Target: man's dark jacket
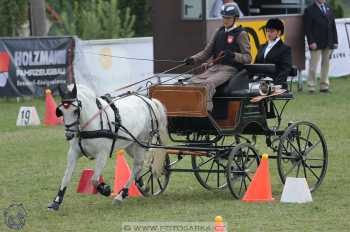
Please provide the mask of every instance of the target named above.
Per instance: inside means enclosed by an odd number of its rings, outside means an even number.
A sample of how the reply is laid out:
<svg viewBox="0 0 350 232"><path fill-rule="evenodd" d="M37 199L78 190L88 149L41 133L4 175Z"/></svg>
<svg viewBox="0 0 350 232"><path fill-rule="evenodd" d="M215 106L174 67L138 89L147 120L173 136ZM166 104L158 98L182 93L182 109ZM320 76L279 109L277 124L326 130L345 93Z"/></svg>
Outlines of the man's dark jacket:
<svg viewBox="0 0 350 232"><path fill-rule="evenodd" d="M317 43L317 49L323 49L327 48L334 49L334 44L338 44L338 40L334 15L328 4L325 3L326 13L324 14L316 3L313 3L305 9L304 16L305 29L305 33L307 37L308 44Z"/></svg>

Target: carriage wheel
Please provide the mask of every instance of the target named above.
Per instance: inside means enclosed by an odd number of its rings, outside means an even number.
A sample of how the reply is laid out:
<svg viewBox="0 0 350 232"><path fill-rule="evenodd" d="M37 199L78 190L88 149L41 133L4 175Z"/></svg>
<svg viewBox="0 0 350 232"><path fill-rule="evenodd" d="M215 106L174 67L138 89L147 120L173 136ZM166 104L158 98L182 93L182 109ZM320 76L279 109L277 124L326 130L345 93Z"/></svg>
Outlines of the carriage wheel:
<svg viewBox="0 0 350 232"><path fill-rule="evenodd" d="M194 171L194 174L199 183L205 188L209 190L220 190L226 188L227 184L225 174L226 165L227 161L227 156L222 156L215 154L208 154L208 156L191 156L192 162L192 167Z"/></svg>
<svg viewBox="0 0 350 232"><path fill-rule="evenodd" d="M255 174L257 168L259 164L259 157L257 152L254 147L250 144L246 143L242 143L232 149L228 158L226 173L227 182L231 193L237 199L241 199L244 195L247 189Z"/></svg>
<svg viewBox="0 0 350 232"><path fill-rule="evenodd" d="M141 174L136 183L138 183L136 185L143 196L153 196L158 195L165 191L169 182L170 176L170 171L168 170L170 162L169 157L167 154L166 159L164 164L165 166L163 175L157 178L153 175L152 171L150 166L144 166L142 172L141 170Z"/></svg>
<svg viewBox="0 0 350 232"><path fill-rule="evenodd" d="M278 171L282 182L284 184L287 176L294 177L304 177L307 181L311 192L316 190L322 182L326 173L328 162L328 154L326 142L319 128L311 122L298 122L289 126L281 137L278 149L277 159Z"/></svg>

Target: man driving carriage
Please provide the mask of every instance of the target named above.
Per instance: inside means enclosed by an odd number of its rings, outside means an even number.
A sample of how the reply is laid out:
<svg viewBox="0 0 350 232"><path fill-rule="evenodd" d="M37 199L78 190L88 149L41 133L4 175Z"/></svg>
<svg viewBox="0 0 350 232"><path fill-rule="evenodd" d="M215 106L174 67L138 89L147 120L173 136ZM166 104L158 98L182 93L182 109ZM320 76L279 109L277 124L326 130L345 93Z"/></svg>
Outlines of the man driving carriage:
<svg viewBox="0 0 350 232"><path fill-rule="evenodd" d="M239 11L235 5L231 3L227 3L222 6L221 13L223 22L223 26L216 31L204 49L198 53L184 60L185 63L189 65L199 64L205 62L210 58L213 58L210 63L204 63L203 67L207 70L203 73L192 77L189 82L193 84L200 84L206 87L208 94L208 102L207 107L208 111L212 111L213 107L212 98L216 92L216 88L230 79L235 77L244 64L250 64L252 59L250 50L250 43L248 34L243 30L241 26L235 26L236 21L239 17Z"/></svg>

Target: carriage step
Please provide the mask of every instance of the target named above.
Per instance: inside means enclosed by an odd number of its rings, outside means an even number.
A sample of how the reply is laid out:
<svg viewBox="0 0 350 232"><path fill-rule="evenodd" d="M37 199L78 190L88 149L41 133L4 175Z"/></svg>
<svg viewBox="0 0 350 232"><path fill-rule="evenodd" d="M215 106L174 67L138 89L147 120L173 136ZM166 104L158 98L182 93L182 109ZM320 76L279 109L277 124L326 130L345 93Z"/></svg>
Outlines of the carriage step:
<svg viewBox="0 0 350 232"><path fill-rule="evenodd" d="M172 149L168 149L166 152L167 155L173 154L174 155L183 155L200 156L208 156L208 153L206 152L200 151L196 151L180 150Z"/></svg>

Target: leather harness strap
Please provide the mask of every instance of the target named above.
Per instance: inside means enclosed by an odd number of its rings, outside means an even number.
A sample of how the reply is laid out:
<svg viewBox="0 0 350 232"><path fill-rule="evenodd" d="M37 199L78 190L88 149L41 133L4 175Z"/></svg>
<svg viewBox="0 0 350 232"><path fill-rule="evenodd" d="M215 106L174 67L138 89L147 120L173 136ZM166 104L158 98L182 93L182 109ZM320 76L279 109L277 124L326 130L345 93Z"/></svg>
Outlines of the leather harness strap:
<svg viewBox="0 0 350 232"><path fill-rule="evenodd" d="M114 99L108 94L105 95L100 98L107 102L112 109L114 113L115 118L114 122L110 122L107 112L104 110L107 108L103 107L100 101L97 97L96 99L96 104L100 111L100 130L90 131L79 131L78 135L79 139L79 146L81 151L84 156L89 157L84 149L82 145L82 140L84 139L105 138L112 139L112 145L110 151L110 158L114 149L115 143L117 139L122 139L124 140L137 142L140 146L145 147L145 145L138 142L137 138L135 138L123 125L122 127L119 111L114 103ZM153 136L156 135L159 142L160 142L159 130L159 123L153 108L147 100L142 96L134 94L138 97L143 100L148 107L151 118L151 125L152 129L150 133L150 139L148 142L148 146L152 141ZM103 111L105 113L107 121L108 129L103 129L103 120L102 115ZM123 136L117 135L120 128L127 134L131 137L131 139ZM112 124L114 124L114 129L112 129Z"/></svg>

